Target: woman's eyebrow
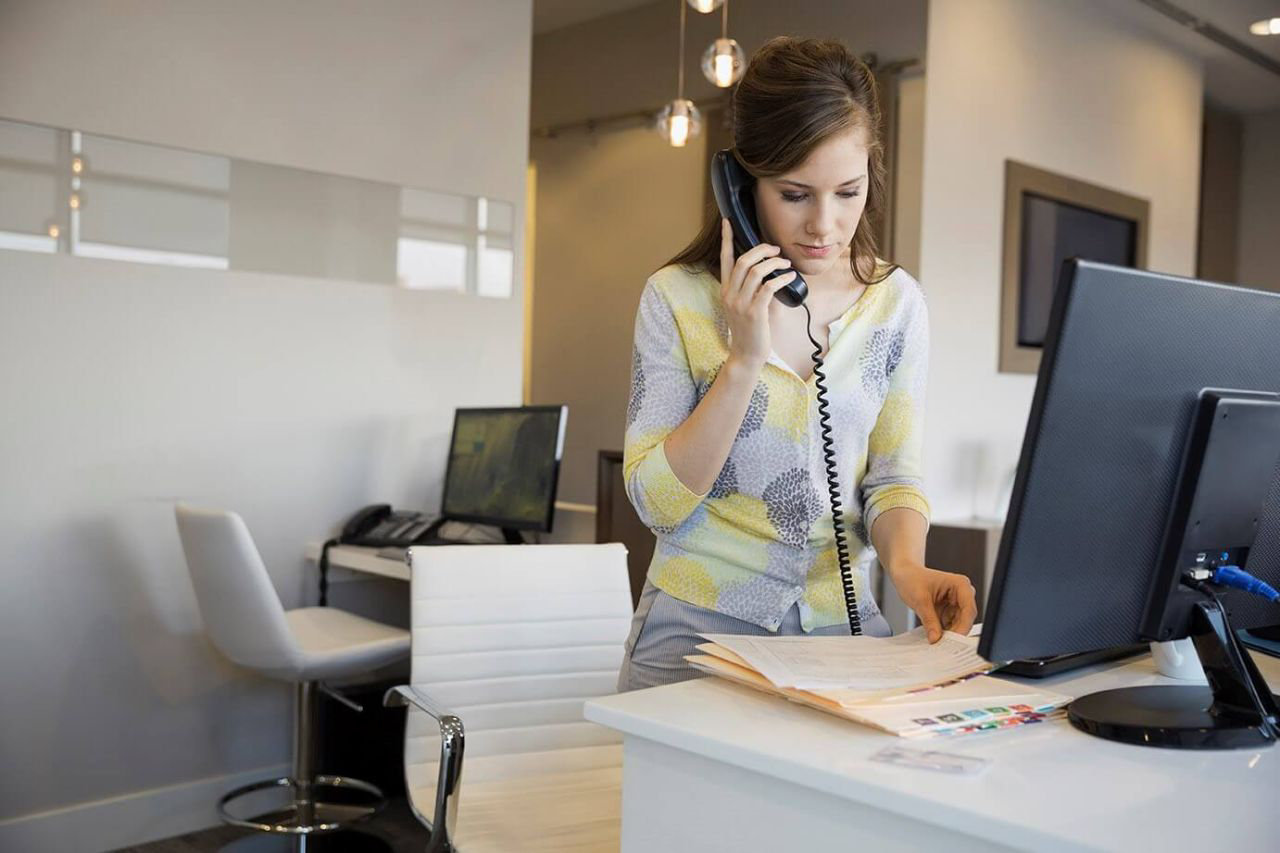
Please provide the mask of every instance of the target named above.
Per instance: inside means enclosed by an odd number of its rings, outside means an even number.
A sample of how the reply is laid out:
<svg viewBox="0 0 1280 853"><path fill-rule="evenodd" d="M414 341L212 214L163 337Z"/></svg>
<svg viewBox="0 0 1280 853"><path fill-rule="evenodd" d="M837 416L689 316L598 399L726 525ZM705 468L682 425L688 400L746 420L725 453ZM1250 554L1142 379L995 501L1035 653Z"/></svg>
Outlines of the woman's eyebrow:
<svg viewBox="0 0 1280 853"><path fill-rule="evenodd" d="M796 181L788 179L778 179L777 183L783 183L806 189L813 189L809 185ZM865 174L848 180L838 185L841 187L852 185L865 179Z"/></svg>

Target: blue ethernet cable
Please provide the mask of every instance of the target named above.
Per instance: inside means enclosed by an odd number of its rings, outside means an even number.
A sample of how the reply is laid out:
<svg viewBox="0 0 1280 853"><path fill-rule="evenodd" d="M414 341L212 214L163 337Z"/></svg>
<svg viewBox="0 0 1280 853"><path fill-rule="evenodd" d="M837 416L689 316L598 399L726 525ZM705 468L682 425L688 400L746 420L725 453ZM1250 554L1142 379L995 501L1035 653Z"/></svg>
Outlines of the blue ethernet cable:
<svg viewBox="0 0 1280 853"><path fill-rule="evenodd" d="M1263 597L1273 602L1280 602L1280 592L1265 582L1234 565L1217 566L1212 572L1210 579L1213 583L1246 591Z"/></svg>

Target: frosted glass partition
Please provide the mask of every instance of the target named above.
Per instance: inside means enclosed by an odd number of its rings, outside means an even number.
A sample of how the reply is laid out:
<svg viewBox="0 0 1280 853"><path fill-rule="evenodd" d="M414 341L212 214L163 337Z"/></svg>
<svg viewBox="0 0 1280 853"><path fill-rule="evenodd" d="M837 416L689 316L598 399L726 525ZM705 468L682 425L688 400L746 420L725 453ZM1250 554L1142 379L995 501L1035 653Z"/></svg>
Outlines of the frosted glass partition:
<svg viewBox="0 0 1280 853"><path fill-rule="evenodd" d="M59 202L65 202L58 159L59 151L57 132L47 128L0 121L0 248L53 253L57 250L57 229L55 225Z"/></svg>
<svg viewBox="0 0 1280 853"><path fill-rule="evenodd" d="M446 291L507 299L514 293L515 208L510 202L398 186L10 121L0 120L0 249L72 254L131 262L278 273L396 285L406 289Z"/></svg>

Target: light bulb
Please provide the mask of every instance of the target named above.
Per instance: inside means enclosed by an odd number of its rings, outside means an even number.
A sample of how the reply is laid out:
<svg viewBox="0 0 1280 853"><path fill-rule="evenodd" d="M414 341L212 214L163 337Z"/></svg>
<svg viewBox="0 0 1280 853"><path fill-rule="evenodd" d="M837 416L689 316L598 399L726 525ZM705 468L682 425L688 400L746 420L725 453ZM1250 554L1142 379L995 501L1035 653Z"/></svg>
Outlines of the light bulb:
<svg viewBox="0 0 1280 853"><path fill-rule="evenodd" d="M689 120L687 116L681 115L673 115L670 120L669 133L669 142L675 147L682 147L687 143L689 135Z"/></svg>
<svg viewBox="0 0 1280 853"><path fill-rule="evenodd" d="M1257 35L1275 35L1280 34L1280 17L1257 21L1250 25L1250 33Z"/></svg>
<svg viewBox="0 0 1280 853"><path fill-rule="evenodd" d="M71 161L71 170L74 174L79 175L83 173L85 165L83 158L77 155Z"/></svg>
<svg viewBox="0 0 1280 853"><path fill-rule="evenodd" d="M676 99L666 105L658 115L657 129L672 147L684 147L689 139L699 135L702 125L701 113L689 99Z"/></svg>
<svg viewBox="0 0 1280 853"><path fill-rule="evenodd" d="M733 38L718 38L711 43L703 54L701 66L705 77L716 86L722 88L729 88L740 79L745 69L745 57L742 49Z"/></svg>
<svg viewBox="0 0 1280 853"><path fill-rule="evenodd" d="M714 58L714 76L716 85L723 88L732 84L733 74L733 57L722 54L717 54Z"/></svg>
<svg viewBox="0 0 1280 853"><path fill-rule="evenodd" d="M724 0L687 0L690 7L700 13L709 13L719 8L722 4Z"/></svg>
<svg viewBox="0 0 1280 853"><path fill-rule="evenodd" d="M48 226L47 232L49 237L56 239L60 236L60 227L56 224L52 224Z"/></svg>
<svg viewBox="0 0 1280 853"><path fill-rule="evenodd" d="M73 210L79 210L81 206L81 198L79 194L73 193L69 199L69 207Z"/></svg>

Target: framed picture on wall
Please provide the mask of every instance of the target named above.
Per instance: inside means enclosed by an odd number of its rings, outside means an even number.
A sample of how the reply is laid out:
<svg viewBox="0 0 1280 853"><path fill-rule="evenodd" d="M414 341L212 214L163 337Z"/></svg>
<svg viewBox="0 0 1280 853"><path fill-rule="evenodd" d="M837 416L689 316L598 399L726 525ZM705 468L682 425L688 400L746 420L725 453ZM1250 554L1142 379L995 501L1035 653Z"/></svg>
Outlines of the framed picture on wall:
<svg viewBox="0 0 1280 853"><path fill-rule="evenodd" d="M1011 160L1006 159L999 372L1037 374L1058 274L1065 260L1072 257L1143 269L1146 264L1149 217L1149 201Z"/></svg>

